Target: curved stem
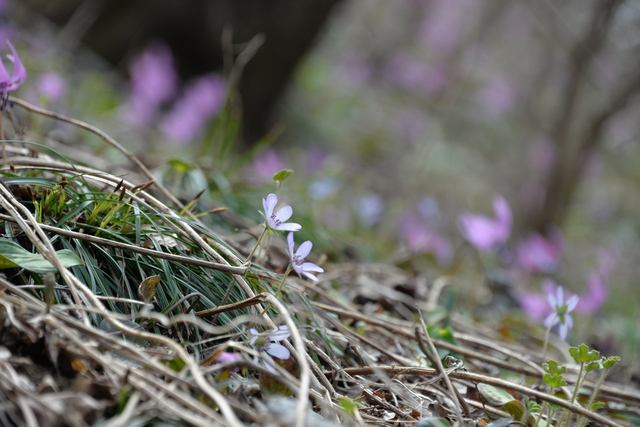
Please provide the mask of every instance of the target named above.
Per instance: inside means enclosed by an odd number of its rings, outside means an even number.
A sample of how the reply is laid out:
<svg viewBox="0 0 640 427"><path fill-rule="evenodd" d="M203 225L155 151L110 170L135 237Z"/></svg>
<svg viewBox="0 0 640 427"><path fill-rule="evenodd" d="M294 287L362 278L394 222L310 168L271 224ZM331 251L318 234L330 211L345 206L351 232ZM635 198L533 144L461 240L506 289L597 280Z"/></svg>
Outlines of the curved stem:
<svg viewBox="0 0 640 427"><path fill-rule="evenodd" d="M250 263L256 251L260 244L268 229L265 223L265 227L264 229L257 240L256 244L249 255L245 263L246 264Z"/></svg>

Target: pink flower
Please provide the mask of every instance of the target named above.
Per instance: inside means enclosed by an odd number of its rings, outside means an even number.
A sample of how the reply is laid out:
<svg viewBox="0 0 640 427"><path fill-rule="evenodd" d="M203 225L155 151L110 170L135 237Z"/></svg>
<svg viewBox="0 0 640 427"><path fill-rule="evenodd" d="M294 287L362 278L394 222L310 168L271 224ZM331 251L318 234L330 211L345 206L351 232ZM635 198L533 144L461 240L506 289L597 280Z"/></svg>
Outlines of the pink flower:
<svg viewBox="0 0 640 427"><path fill-rule="evenodd" d="M518 245L516 253L517 262L520 268L530 272L551 272L556 268L564 250L564 240L560 230L555 230L548 238L538 233L531 233Z"/></svg>
<svg viewBox="0 0 640 427"><path fill-rule="evenodd" d="M218 363L228 363L233 362L238 360L242 360L242 356L238 354L229 352L223 352L214 360ZM236 372L239 370L235 367L232 371Z"/></svg>
<svg viewBox="0 0 640 427"><path fill-rule="evenodd" d="M58 102L66 95L67 89L67 83L60 75L54 72L46 72L39 77L36 83L36 86L40 95L44 96L49 101Z"/></svg>
<svg viewBox="0 0 640 427"><path fill-rule="evenodd" d="M256 156L253 161L249 172L253 175L251 181L257 184L267 182L272 182L274 174L286 168L286 163L282 156L273 148L267 148Z"/></svg>
<svg viewBox="0 0 640 427"><path fill-rule="evenodd" d="M142 53L133 60L129 68L131 79L131 91L129 99L129 113L126 118L133 124L146 127L153 118L157 111L164 102L168 101L174 96L179 81L170 49L164 44L156 43L151 45Z"/></svg>
<svg viewBox="0 0 640 427"><path fill-rule="evenodd" d="M447 264L451 261L452 255L452 250L451 245L448 239L430 227L427 223L418 219L415 215L409 214L403 218L400 234L406 242L409 250L415 253L430 253L435 255L438 264L443 265Z"/></svg>
<svg viewBox="0 0 640 427"><path fill-rule="evenodd" d="M508 238L511 230L512 222L512 214L509 206L505 199L500 196L496 196L493 201L493 206L496 219L492 219L487 217L467 213L460 215L459 222L462 234L465 239L478 250L482 251L491 249L497 245L505 242Z"/></svg>
<svg viewBox="0 0 640 427"><path fill-rule="evenodd" d="M274 209L278 202L278 197L272 193L267 196L267 198L262 200L264 211L263 215L264 215L266 221L266 225L269 229L277 231L298 231L302 228L300 224L294 223L285 223L292 215L293 211L290 206L286 206L278 210L278 212L274 214Z"/></svg>
<svg viewBox="0 0 640 427"><path fill-rule="evenodd" d="M173 108L164 119L160 127L165 136L177 145L183 145L201 136L210 119L214 117L223 106L226 98L226 85L222 78L215 74L210 74L189 83L182 97L174 104Z"/></svg>
<svg viewBox="0 0 640 427"><path fill-rule="evenodd" d="M0 111L4 110L7 106L8 100L8 92L15 90L26 80L27 73L25 68L20 60L16 51L12 44L7 39L7 43L13 53L6 56L13 64L13 68L10 76L3 62L0 58L0 94L1 100L0 107Z"/></svg>
<svg viewBox="0 0 640 427"><path fill-rule="evenodd" d="M602 276L599 272L593 271L587 277L587 291L585 295L581 297L579 302L576 308L576 312L583 314L593 314L606 302L608 295L607 278Z"/></svg>
<svg viewBox="0 0 640 427"><path fill-rule="evenodd" d="M318 280L312 273L321 273L325 271L316 264L308 262L304 262L304 260L309 254L313 246L312 242L308 241L303 242L299 247L297 251L294 251L294 245L293 232L290 232L287 238L290 257L291 259L291 264L295 272L301 276L303 275L314 281Z"/></svg>

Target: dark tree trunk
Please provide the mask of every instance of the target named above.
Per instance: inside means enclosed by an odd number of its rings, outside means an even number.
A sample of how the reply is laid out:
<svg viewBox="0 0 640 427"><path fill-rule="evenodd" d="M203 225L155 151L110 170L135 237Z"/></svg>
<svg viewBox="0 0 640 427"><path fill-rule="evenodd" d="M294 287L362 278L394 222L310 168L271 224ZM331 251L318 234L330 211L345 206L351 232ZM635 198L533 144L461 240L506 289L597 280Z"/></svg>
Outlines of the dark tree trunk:
<svg viewBox="0 0 640 427"><path fill-rule="evenodd" d="M231 41L237 49L259 34L263 34L265 42L244 69L239 87L242 102L245 143L249 144L264 134L273 119L274 108L290 82L296 66L313 45L334 8L342 0L84 0L62 0L53 2L48 0L28 0L32 7L68 30L111 63L124 69L129 57L135 54L151 41L163 40L171 47L177 60L181 76L185 78L222 68L224 51L221 38L225 28L231 32Z"/></svg>

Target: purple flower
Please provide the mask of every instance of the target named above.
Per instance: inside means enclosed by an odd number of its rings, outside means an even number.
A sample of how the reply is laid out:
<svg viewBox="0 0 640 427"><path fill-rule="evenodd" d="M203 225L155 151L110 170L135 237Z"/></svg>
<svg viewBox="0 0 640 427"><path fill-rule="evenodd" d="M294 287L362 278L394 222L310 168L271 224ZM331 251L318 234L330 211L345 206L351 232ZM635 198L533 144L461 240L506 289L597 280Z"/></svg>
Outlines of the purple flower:
<svg viewBox="0 0 640 427"><path fill-rule="evenodd" d="M599 272L593 271L587 277L587 291L585 295L581 297L579 302L576 308L576 312L583 314L594 314L604 303L608 297L607 277L603 276Z"/></svg>
<svg viewBox="0 0 640 427"><path fill-rule="evenodd" d="M287 339L291 334L287 325L282 325L267 333L259 333L253 328L249 330L250 339L249 342L252 347L258 352L259 352L261 357L254 357L254 363L258 363L262 360L266 368L275 373L275 362L271 356L284 360L288 359L290 356L290 351L284 346L275 342Z"/></svg>
<svg viewBox="0 0 640 427"><path fill-rule="evenodd" d="M273 148L267 148L254 159L251 166L250 172L253 176L251 181L255 183L271 182L274 174L286 168L286 163L282 156Z"/></svg>
<svg viewBox="0 0 640 427"><path fill-rule="evenodd" d="M215 116L223 106L226 98L226 85L222 78L214 73L200 78L189 84L185 90L183 96L174 104L173 108L164 119L160 127L165 136L177 145L183 145L201 136L209 120Z"/></svg>
<svg viewBox="0 0 640 427"><path fill-rule="evenodd" d="M4 63L0 58L0 94L1 100L0 107L0 111L4 110L7 106L8 100L8 92L15 90L25 81L27 74L26 70L19 58L18 54L12 44L7 39L7 43L13 53L6 56L13 64L13 68L10 76L4 65Z"/></svg>
<svg viewBox="0 0 640 427"><path fill-rule="evenodd" d="M422 220L418 219L415 214L409 214L403 217L400 234L406 242L410 251L416 253L431 253L435 255L438 264L445 265L451 261L452 255L452 249L449 240L444 236L439 233Z"/></svg>
<svg viewBox="0 0 640 427"><path fill-rule="evenodd" d="M54 72L46 72L39 77L36 83L36 86L40 95L44 96L49 101L57 102L61 100L65 95L67 91L67 83L60 75Z"/></svg>
<svg viewBox="0 0 640 427"><path fill-rule="evenodd" d="M367 226L373 226L380 218L384 209L384 200L380 195L374 194L370 194L361 197L353 202L354 208L361 221Z"/></svg>
<svg viewBox="0 0 640 427"><path fill-rule="evenodd" d="M126 118L133 124L146 127L153 118L160 106L174 96L179 81L170 49L165 44L154 43L133 60L129 68L131 79L131 93L129 99L129 113Z"/></svg>
<svg viewBox="0 0 640 427"><path fill-rule="evenodd" d="M274 214L274 209L278 202L278 197L272 193L267 196L267 198L262 200L264 211L264 216L266 221L266 225L269 229L277 231L298 231L302 228L300 224L294 223L285 223L292 215L293 210L290 206L286 206L278 210L278 212Z"/></svg>
<svg viewBox="0 0 640 427"><path fill-rule="evenodd" d="M573 321L571 316L569 313L575 309L578 303L579 299L578 295L573 295L565 301L564 294L564 289L560 286L558 286L555 294L552 292L547 295L547 299L553 311L552 313L548 315L544 322L545 326L550 327L559 324L559 336L565 341L568 333L568 331L573 327Z"/></svg>
<svg viewBox="0 0 640 427"><path fill-rule="evenodd" d="M242 356L238 354L229 352L221 352L215 360L218 363L228 363L243 359L242 358ZM235 367L232 371L236 372L239 370Z"/></svg>
<svg viewBox="0 0 640 427"><path fill-rule="evenodd" d="M313 246L312 242L308 241L303 242L299 247L297 251L294 251L294 247L293 232L290 232L287 238L292 267L298 275L302 276L303 275L314 281L319 280L310 272L316 272L321 273L325 271L315 263L304 262L304 258L309 254Z"/></svg>
<svg viewBox="0 0 640 427"><path fill-rule="evenodd" d="M556 268L564 250L564 240L562 234L559 230L556 230L547 238L538 233L532 233L518 245L516 253L517 262L520 268L530 272L552 272Z"/></svg>
<svg viewBox="0 0 640 427"><path fill-rule="evenodd" d="M509 206L505 199L500 196L496 196L493 201L493 206L496 217L496 220L486 217L467 213L460 215L459 222L463 236L469 243L479 250L488 250L499 244L504 243L508 238L511 230L512 222L512 214Z"/></svg>

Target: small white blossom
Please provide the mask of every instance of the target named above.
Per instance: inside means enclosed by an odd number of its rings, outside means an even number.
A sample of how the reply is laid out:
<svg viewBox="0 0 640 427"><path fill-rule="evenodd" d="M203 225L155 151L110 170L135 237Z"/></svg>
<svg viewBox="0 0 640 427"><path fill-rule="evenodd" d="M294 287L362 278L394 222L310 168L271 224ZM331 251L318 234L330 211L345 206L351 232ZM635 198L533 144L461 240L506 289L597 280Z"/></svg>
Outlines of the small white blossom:
<svg viewBox="0 0 640 427"><path fill-rule="evenodd" d="M293 234L292 232L287 236L290 257L292 266L296 273L301 276L303 275L314 281L319 280L310 272L324 272L324 270L316 264L308 262L304 262L304 258L309 254L313 246L312 242L308 241L303 242L299 247L297 251L294 251L294 245Z"/></svg>
<svg viewBox="0 0 640 427"><path fill-rule="evenodd" d="M267 227L273 230L280 231L298 231L302 228L300 224L294 223L285 223L292 215L293 211L290 206L286 206L278 210L275 214L274 209L278 202L278 197L273 193L268 195L266 199L262 199L263 206L264 210L263 214L265 218Z"/></svg>

